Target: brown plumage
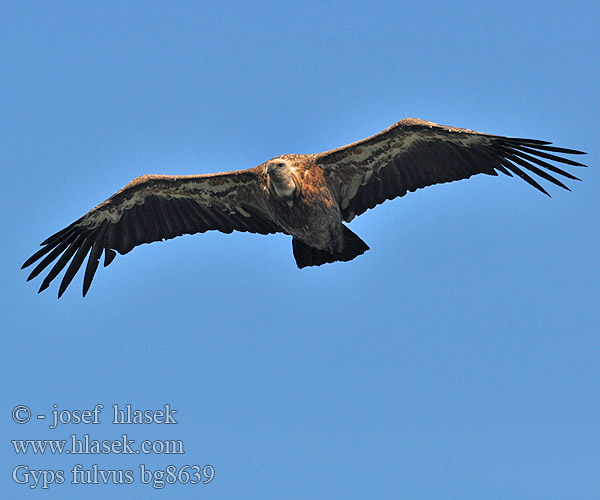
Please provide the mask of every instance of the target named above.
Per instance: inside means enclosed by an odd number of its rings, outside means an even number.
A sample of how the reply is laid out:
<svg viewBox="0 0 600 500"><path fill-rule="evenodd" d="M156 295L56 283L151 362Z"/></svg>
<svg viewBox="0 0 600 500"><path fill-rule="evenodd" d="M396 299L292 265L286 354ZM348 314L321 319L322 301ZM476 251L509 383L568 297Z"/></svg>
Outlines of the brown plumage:
<svg viewBox="0 0 600 500"><path fill-rule="evenodd" d="M576 166L584 165L556 154L584 154L579 151L551 146L549 142L489 135L469 130L444 126L418 119L406 119L367 139L325 153L304 155L282 155L251 169L215 174L183 176L146 175L137 178L72 224L45 240L41 249L24 263L23 269L42 259L27 278L32 279L53 263L39 290L45 290L61 270L69 264L58 290L61 296L89 254L83 281L83 296L87 293L102 254L105 266L111 263L117 252L124 254L141 244L211 230L229 233L234 230L265 234L281 232L292 236L293 252L299 268L337 261L349 261L370 248L343 224L383 202L430 185L464 179L479 173L517 175L542 192L548 194L526 171L568 190L565 185L551 174L559 174L574 181L578 178L547 161Z"/></svg>

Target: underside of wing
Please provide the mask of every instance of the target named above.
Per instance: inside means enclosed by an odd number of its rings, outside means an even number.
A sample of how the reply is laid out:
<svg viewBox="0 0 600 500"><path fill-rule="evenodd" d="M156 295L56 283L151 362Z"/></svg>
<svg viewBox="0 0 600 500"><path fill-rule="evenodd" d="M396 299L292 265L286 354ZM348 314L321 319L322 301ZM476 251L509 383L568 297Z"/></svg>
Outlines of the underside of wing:
<svg viewBox="0 0 600 500"><path fill-rule="evenodd" d="M427 186L464 179L480 173L496 176L498 171L510 176L515 174L543 193L549 194L530 174L534 174L564 189L569 188L551 174L557 174L573 180L579 179L551 162L566 164L572 166L586 166L558 154L584 154L579 151L551 146L549 142L537 140L506 137L484 134L470 130L443 126L417 119L405 119L380 133L365 140L314 156L318 165L322 167L329 184L336 194L346 221L383 202Z"/></svg>
<svg viewBox="0 0 600 500"><path fill-rule="evenodd" d="M236 172L196 176L143 176L134 180L110 198L64 229L51 236L42 243L42 248L24 263L23 269L40 260L29 276L29 281L52 265L40 288L40 292L47 288L57 275L69 264L59 287L60 298L87 257L83 286L84 297L88 290L98 266L100 257L104 251L104 266L110 264L118 252L124 254L141 244L172 238L184 234L191 234L214 230L230 233L235 230L264 234L274 233L281 230L270 218L261 205L259 178L255 169Z"/></svg>

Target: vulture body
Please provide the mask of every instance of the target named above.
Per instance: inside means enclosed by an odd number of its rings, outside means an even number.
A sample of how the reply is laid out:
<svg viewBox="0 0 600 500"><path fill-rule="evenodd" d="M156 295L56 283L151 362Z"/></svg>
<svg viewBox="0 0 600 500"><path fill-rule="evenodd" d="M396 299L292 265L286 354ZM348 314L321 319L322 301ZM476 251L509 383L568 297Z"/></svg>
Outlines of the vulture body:
<svg viewBox="0 0 600 500"><path fill-rule="evenodd" d="M83 282L83 296L87 293L103 252L105 266L111 263L117 253L124 254L141 244L211 230L229 233L235 230L264 234L281 232L292 236L293 253L299 268L353 259L370 248L343 224L383 202L427 186L468 178L476 174L515 174L543 193L548 194L530 172L562 188L568 189L553 173L574 180L579 179L553 163L577 166L585 166L559 154L584 154L579 151L551 146L549 142L491 135L411 118L403 120L367 139L323 153L303 155L281 155L251 169L214 174L182 176L146 175L137 178L72 224L45 240L41 249L24 263L24 268L40 260L27 279L32 279L53 264L41 285L40 292L68 265L58 291L61 296L88 256Z"/></svg>

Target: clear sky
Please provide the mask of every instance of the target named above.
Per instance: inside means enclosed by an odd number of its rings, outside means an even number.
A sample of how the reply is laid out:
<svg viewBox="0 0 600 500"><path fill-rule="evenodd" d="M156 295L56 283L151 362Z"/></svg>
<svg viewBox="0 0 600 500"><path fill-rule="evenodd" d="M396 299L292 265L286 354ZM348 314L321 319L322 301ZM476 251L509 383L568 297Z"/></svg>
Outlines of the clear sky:
<svg viewBox="0 0 600 500"><path fill-rule="evenodd" d="M2 497L13 499L376 499L587 499L597 497L600 485L600 312L599 218L600 8L597 2L242 2L97 2L3 2L0 11L0 135L3 224L0 265L2 285ZM39 280L26 284L27 272L18 269L45 238L75 220L138 175L206 173L252 167L282 153L318 153L371 135L408 116L491 133L549 140L560 146L586 150L589 169L571 169L583 182L569 182L571 193L546 184L550 199L517 178L484 176L422 190L368 211L349 225L372 249L352 262L297 270L289 237L210 233L142 246L98 271L87 298L81 298L81 272L59 301L56 284L38 296ZM16 454L11 439L70 439L71 434L96 440L183 441L185 454ZM142 482L141 465L147 472L173 466L183 481L192 467L211 465L215 472L210 484L169 484L160 490ZM112 404L146 410L175 409L177 424L112 424ZM132 485L71 484L73 466L132 472ZM18 464L33 470L64 471L64 484L16 484L11 475ZM54 408L65 418L103 404L97 424L61 424L50 430ZM11 411L25 404L33 416L27 424L14 423Z"/></svg>

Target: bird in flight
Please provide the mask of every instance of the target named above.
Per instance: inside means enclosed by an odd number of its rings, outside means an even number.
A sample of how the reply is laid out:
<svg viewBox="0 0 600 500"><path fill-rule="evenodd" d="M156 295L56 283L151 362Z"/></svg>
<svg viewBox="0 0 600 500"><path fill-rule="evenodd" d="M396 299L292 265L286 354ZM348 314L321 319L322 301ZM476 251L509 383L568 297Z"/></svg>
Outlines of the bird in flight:
<svg viewBox="0 0 600 500"><path fill-rule="evenodd" d="M88 256L83 281L83 296L87 293L103 253L105 266L109 265L118 253L125 254L141 244L212 230L230 233L235 230L262 234L283 233L292 236L293 255L299 268L355 259L370 248L343 223L386 201L431 185L464 179L479 174L518 176L543 193L548 194L530 173L565 189L570 189L552 174L558 174L572 180L579 179L551 162L580 167L584 165L558 154L579 155L581 151L556 147L545 141L498 136L441 125L415 118L408 118L369 138L323 153L281 155L253 168L230 172L200 175L144 175L136 178L116 193L71 224L42 242L42 247L24 263L23 269L42 259L29 275L28 282L53 264L38 290L44 291L68 263L57 294L60 298Z"/></svg>

